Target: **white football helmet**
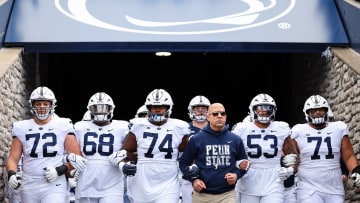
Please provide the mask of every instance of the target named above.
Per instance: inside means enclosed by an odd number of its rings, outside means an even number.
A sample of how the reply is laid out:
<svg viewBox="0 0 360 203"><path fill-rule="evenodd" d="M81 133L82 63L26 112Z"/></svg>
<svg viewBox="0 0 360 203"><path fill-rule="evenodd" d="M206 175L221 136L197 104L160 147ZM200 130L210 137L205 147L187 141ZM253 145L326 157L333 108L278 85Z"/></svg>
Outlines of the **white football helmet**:
<svg viewBox="0 0 360 203"><path fill-rule="evenodd" d="M210 102L205 96L199 95L197 96L195 96L190 102L188 106L188 110L189 112L188 114L191 120L195 120L201 122L207 121L206 120L207 111L200 114L201 115L196 115L196 114L193 110L194 107L199 106L204 106L208 108L210 106Z"/></svg>
<svg viewBox="0 0 360 203"><path fill-rule="evenodd" d="M242 122L244 123L249 122L253 122L253 120L251 116L249 115L247 115L243 120Z"/></svg>
<svg viewBox="0 0 360 203"><path fill-rule="evenodd" d="M262 123L268 123L271 121L275 120L275 116L277 109L277 108L276 104L274 100L270 95L264 93L260 93L262 94L259 94L253 98L249 106L250 116L252 119L257 120ZM257 114L256 109L259 105L267 110L267 115L265 116L261 116Z"/></svg>
<svg viewBox="0 0 360 203"><path fill-rule="evenodd" d="M99 92L95 94L89 99L87 109L91 112L91 116L95 122L101 123L104 122L109 121L112 119L115 106L113 101L111 97L107 94L103 92Z"/></svg>
<svg viewBox="0 0 360 203"><path fill-rule="evenodd" d="M90 111L89 110L85 112L82 119L84 121L91 121L92 119L92 115Z"/></svg>
<svg viewBox="0 0 360 203"><path fill-rule="evenodd" d="M305 115L305 118L307 122L310 122L315 125L320 125L326 123L328 119L329 105L326 99L323 97L319 95L311 95L306 101L304 105L303 111ZM309 110L311 109L315 109L317 108L326 108L326 112L324 116L315 118L310 116L309 114Z"/></svg>
<svg viewBox="0 0 360 203"><path fill-rule="evenodd" d="M149 112L149 119L150 121L159 122L166 120L170 117L172 108L173 106L173 102L171 97L169 93L163 89L154 89L153 91L149 93L146 99L145 104ZM167 106L167 110L165 114L152 114L150 110L150 107L154 105L156 106L160 106L164 105Z"/></svg>
<svg viewBox="0 0 360 203"><path fill-rule="evenodd" d="M31 113L41 120L45 120L50 115L54 113L57 101L54 94L52 90L51 90L47 87L42 86L37 88L31 93L31 95L29 101L31 109ZM51 104L50 108L48 108L46 113L42 114L39 114L37 110L39 110L33 106L33 102L35 101L49 101L52 103Z"/></svg>
<svg viewBox="0 0 360 203"><path fill-rule="evenodd" d="M144 117L144 115L148 115L148 108L147 110L146 105L142 105L141 108L140 106L136 113L135 118Z"/></svg>

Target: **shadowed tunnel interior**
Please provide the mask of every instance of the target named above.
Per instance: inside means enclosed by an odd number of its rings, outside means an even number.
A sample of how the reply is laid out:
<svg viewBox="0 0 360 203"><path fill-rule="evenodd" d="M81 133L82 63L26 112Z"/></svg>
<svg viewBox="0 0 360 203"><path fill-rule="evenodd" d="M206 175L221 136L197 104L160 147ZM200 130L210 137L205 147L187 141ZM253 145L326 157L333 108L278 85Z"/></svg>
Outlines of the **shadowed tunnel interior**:
<svg viewBox="0 0 360 203"><path fill-rule="evenodd" d="M256 53L175 53L170 57L157 57L152 53L74 53L48 54L41 58L46 58L46 66L40 63L41 85L47 85L54 91L58 101L56 111L59 115L70 118L75 122L81 119L86 109L89 98L96 92L101 91L109 94L113 99L115 103L114 119L129 120L134 116L137 109L143 104L148 93L157 87L168 91L174 102L172 117L189 121L187 106L195 95L204 95L212 102L220 102L224 104L228 115L228 122L231 126L242 119L247 115L250 102L253 97L259 93L269 93L275 100L278 107L276 119L293 123L287 109L291 108L291 54L277 53L266 54Z"/></svg>

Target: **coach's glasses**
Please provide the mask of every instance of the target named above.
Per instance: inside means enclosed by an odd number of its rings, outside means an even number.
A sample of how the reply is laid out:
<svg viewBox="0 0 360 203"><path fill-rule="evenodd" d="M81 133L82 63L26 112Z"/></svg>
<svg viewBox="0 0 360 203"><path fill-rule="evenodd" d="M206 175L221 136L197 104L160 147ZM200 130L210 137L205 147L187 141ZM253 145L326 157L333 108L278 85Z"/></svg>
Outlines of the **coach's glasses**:
<svg viewBox="0 0 360 203"><path fill-rule="evenodd" d="M217 115L221 114L221 116L225 116L226 114L226 112L224 111L218 112L220 111L217 111L210 113L214 116L219 116Z"/></svg>

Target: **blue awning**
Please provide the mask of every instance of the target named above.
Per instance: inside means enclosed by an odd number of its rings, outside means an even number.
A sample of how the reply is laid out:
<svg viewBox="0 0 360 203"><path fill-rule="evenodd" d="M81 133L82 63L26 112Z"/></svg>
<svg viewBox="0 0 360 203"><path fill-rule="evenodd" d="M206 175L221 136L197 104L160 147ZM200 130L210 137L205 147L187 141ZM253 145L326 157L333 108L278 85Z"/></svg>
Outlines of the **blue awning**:
<svg viewBox="0 0 360 203"><path fill-rule="evenodd" d="M224 0L220 1L202 0L106 0L15 0L5 37L4 46L9 47L24 47L25 52L35 52L40 53L53 52L146 52L163 51L186 52L321 52L329 46L349 46L349 41L333 0Z"/></svg>

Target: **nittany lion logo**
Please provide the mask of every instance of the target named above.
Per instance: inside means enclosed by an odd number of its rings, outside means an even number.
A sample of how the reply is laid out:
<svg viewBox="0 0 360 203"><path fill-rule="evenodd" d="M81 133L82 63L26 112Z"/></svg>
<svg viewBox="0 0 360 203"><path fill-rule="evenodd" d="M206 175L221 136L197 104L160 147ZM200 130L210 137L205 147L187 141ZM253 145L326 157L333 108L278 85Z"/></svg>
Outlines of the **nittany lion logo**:
<svg viewBox="0 0 360 203"><path fill-rule="evenodd" d="M268 24L278 20L282 18L291 12L295 6L296 0L281 0L281 4L274 0L172 0L101 0L101 4L98 0L54 0L57 9L65 15L77 21L100 28L117 31L136 33L166 35L196 35L222 33L254 28ZM281 28L286 29L290 28L290 24L277 24Z"/></svg>

